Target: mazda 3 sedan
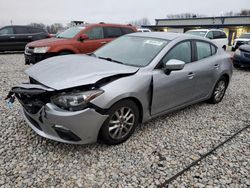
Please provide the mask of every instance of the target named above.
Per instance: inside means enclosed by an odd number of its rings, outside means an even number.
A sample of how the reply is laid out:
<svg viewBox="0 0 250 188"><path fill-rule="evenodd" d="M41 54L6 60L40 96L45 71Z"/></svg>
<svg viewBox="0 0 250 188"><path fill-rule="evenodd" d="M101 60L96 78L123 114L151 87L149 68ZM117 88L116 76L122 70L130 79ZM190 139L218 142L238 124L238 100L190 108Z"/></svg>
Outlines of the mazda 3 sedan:
<svg viewBox="0 0 250 188"><path fill-rule="evenodd" d="M184 34L151 32L149 33L133 33L119 38L99 49L91 55L71 55L49 58L27 69L26 72L29 77L29 82L13 87L11 91L18 99L22 106L23 116L27 123L37 134L50 139L66 143L83 144L94 142L101 138L107 144L118 144L124 142L132 135L138 124L145 122L157 116L162 115L201 101L208 101L212 103L219 103L223 98L232 74L232 63L229 55L219 48L209 40L196 36Z"/></svg>

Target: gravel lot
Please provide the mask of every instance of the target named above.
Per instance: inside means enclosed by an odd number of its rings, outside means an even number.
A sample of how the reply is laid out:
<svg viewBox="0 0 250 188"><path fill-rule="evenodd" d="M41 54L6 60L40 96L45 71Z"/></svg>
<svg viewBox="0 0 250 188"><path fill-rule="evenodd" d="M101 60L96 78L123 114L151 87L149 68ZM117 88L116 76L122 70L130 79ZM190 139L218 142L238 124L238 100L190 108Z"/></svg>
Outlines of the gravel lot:
<svg viewBox="0 0 250 188"><path fill-rule="evenodd" d="M0 55L0 182L0 187L48 187L52 186L59 187L161 187L165 181L197 159L203 154L225 140L236 131L250 123L250 70L234 70L233 78L222 102L216 105L201 103L155 119L138 127L134 135L127 142L117 146L107 146L99 143L80 146L64 144L42 138L33 132L25 123L19 113L19 105L16 101L11 111L6 106L4 99L11 86L26 81L28 77L22 72L28 67L24 65L24 59L22 54ZM250 187L250 128L247 129L186 172L170 183L168 187Z"/></svg>

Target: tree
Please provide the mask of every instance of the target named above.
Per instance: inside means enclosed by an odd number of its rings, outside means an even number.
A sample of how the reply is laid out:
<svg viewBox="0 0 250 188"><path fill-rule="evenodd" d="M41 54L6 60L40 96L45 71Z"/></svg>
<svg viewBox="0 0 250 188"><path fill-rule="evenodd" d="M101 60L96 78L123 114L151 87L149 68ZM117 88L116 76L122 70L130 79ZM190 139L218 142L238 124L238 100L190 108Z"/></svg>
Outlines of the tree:
<svg viewBox="0 0 250 188"><path fill-rule="evenodd" d="M129 22L129 24L133 25L137 27L141 27L143 25L150 25L151 24L148 18L144 17L145 18L142 18L138 20L134 20Z"/></svg>

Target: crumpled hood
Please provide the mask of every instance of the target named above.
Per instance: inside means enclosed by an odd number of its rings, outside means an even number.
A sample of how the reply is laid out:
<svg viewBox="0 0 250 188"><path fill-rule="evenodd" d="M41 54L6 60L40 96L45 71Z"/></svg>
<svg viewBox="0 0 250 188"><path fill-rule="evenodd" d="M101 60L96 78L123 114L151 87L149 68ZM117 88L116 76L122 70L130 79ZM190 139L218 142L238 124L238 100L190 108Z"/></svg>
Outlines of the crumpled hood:
<svg viewBox="0 0 250 188"><path fill-rule="evenodd" d="M85 85L93 84L101 79L112 76L116 75L125 74L133 74L140 68L120 64L99 59L98 58L85 55L67 55L65 56L59 56L47 59L34 65L24 72L37 81L46 86L54 89L59 90Z"/></svg>
<svg viewBox="0 0 250 188"><path fill-rule="evenodd" d="M65 44L68 43L69 39L57 38L54 37L54 38L43 39L28 43L27 46L30 47L42 47L46 46L57 45L57 43L61 44L61 45L65 43Z"/></svg>

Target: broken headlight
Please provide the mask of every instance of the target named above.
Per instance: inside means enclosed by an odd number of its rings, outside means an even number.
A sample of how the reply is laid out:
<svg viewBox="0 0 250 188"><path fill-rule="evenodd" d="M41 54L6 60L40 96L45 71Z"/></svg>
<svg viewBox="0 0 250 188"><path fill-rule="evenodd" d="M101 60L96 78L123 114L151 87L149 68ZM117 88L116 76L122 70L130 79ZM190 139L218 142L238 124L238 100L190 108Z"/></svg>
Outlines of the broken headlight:
<svg viewBox="0 0 250 188"><path fill-rule="evenodd" d="M66 93L58 95L51 97L51 101L57 106L63 109L69 110L72 111L82 110L87 107L88 103L95 98L100 95L105 91L98 89L96 90L86 91L82 92L78 92Z"/></svg>

